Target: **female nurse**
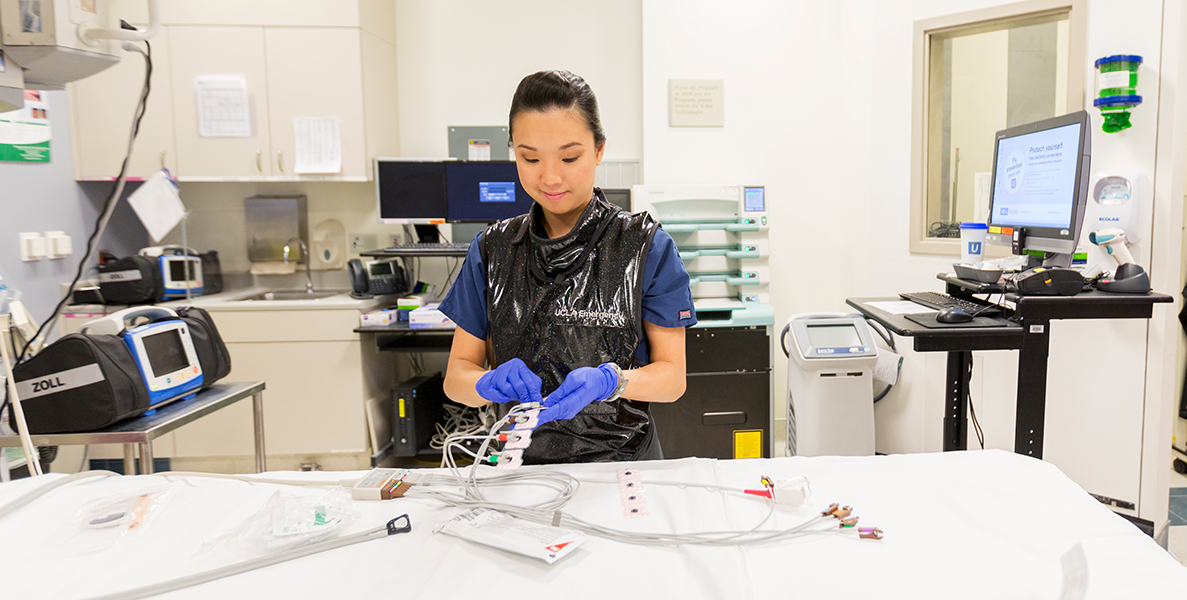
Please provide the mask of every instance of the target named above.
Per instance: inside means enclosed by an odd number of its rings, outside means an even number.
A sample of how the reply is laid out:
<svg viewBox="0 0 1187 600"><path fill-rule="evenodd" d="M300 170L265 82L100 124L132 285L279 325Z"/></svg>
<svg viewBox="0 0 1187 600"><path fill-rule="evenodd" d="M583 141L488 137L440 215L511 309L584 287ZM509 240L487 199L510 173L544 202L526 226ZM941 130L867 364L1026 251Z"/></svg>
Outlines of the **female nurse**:
<svg viewBox="0 0 1187 600"><path fill-rule="evenodd" d="M525 463L583 462L661 459L662 453L648 403L676 401L685 391L685 328L696 323L687 274L671 237L646 213L629 214L610 204L593 183L606 143L593 90L581 77L565 71L543 71L525 77L517 88L510 108L509 129L521 185L535 201L529 213L493 224L472 241L457 281L439 308L457 324L443 388L450 399L473 407L500 402L504 414L514 402L541 402L544 407L524 458Z"/></svg>

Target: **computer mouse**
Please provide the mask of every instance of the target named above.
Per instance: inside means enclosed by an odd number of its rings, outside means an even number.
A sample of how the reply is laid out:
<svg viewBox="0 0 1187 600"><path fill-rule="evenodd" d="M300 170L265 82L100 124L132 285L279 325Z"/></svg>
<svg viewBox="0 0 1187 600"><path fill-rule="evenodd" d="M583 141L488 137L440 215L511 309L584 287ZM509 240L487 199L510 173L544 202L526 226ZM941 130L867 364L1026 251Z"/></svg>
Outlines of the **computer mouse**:
<svg viewBox="0 0 1187 600"><path fill-rule="evenodd" d="M975 318L970 314L957 308L946 308L939 311L936 317L936 321L940 323L965 323L970 322Z"/></svg>

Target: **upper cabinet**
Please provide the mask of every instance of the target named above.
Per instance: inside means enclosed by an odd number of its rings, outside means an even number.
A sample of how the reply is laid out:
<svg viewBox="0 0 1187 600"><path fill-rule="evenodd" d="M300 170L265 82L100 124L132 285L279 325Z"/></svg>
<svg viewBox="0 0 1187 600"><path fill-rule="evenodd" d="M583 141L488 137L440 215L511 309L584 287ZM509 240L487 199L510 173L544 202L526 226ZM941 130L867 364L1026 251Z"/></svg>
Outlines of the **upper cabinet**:
<svg viewBox="0 0 1187 600"><path fill-rule="evenodd" d="M211 17L210 24L194 23L199 17L174 7L183 23L167 22L152 42L154 71L149 101L129 167L129 176L144 178L167 166L181 181L258 180L365 180L371 177L371 158L399 154L396 100L395 46L388 29L363 26L299 26L227 24ZM119 65L70 85L77 180L110 180L116 176L125 153L134 110L144 79L144 60L126 51ZM340 172L295 174L299 149L295 121L306 117L336 120L341 160ZM199 81L211 77L235 76L245 82L250 126L230 137L202 127L201 115L226 116L225 112L200 111L200 104L227 107L215 98L199 92ZM325 136L305 139L324 150ZM369 14L360 2L359 20Z"/></svg>
<svg viewBox="0 0 1187 600"><path fill-rule="evenodd" d="M182 178L241 177L261 177L276 174L270 162L271 155L269 105L264 37L264 27L199 27L177 26L170 28L170 38L175 44L172 85L174 101L174 121L178 150L178 176ZM242 75L246 83L250 126L249 136L204 135L199 121L199 96L197 82L200 77L212 75ZM217 118L220 111L208 109L207 115Z"/></svg>
<svg viewBox="0 0 1187 600"><path fill-rule="evenodd" d="M144 84L146 65L144 58L136 53L124 52L120 62L97 75L70 84L68 94L72 113L73 143L77 180L110 180L116 177L126 154L135 110ZM150 83L151 90L127 170L129 178L146 178L163 167L175 172L177 163L170 70L170 31L163 29L150 41L153 67Z"/></svg>

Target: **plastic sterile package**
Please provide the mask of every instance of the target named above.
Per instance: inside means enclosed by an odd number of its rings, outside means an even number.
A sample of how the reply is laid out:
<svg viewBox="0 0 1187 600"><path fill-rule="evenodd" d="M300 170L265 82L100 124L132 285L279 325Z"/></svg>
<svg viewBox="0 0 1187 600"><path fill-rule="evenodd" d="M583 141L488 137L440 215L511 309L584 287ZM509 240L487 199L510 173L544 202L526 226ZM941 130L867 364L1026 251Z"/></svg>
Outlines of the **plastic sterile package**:
<svg viewBox="0 0 1187 600"><path fill-rule="evenodd" d="M452 519L437 526L435 530L498 549L542 560L551 565L584 542L587 536L580 531L539 524L512 516L495 510L478 508L464 511Z"/></svg>
<svg viewBox="0 0 1187 600"><path fill-rule="evenodd" d="M341 487L336 487L320 495L297 495L281 490L274 493L257 512L232 530L203 544L197 556L201 558L212 558L219 562L244 560L318 542L347 527L358 519L358 513L352 509L350 492Z"/></svg>
<svg viewBox="0 0 1187 600"><path fill-rule="evenodd" d="M162 485L138 491L125 492L97 499L86 503L47 544L54 556L72 556L110 549L133 538L148 528L172 495L173 485Z"/></svg>

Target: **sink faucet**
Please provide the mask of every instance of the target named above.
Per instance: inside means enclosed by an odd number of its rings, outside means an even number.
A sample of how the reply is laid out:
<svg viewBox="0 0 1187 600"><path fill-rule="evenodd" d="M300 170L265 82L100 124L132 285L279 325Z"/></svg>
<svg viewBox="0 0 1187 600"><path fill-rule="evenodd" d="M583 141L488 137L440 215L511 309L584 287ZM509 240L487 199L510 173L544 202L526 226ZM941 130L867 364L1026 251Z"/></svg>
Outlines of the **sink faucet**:
<svg viewBox="0 0 1187 600"><path fill-rule="evenodd" d="M299 236L295 236L286 241L283 251L283 261L285 265L289 263L290 246L291 242L296 241L299 245L306 264L305 270L307 279L306 290L307 293L312 293L314 289L311 276L311 259L306 244Z"/></svg>

